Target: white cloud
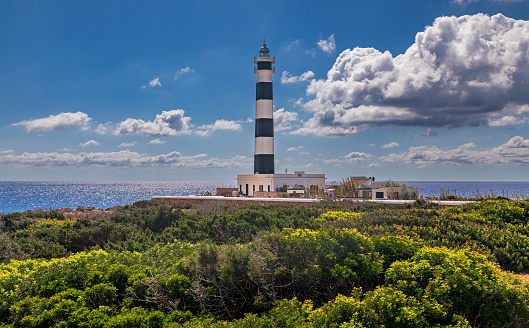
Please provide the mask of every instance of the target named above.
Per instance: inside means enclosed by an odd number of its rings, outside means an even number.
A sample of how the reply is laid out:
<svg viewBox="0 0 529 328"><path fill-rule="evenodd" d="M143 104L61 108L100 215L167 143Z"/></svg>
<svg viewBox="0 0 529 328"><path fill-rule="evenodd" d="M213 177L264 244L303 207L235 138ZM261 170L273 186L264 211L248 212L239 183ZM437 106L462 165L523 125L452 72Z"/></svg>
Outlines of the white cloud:
<svg viewBox="0 0 529 328"><path fill-rule="evenodd" d="M299 47L301 43L301 41L302 40L299 39L289 42L289 44L286 48L285 51L287 52L291 51L294 47Z"/></svg>
<svg viewBox="0 0 529 328"><path fill-rule="evenodd" d="M325 80L311 80L306 92L312 99L306 102L302 108L314 114L296 134L312 134L336 136L359 132L371 127L389 125L440 127L445 126L449 127L487 125L491 117L500 113L512 102L523 112L529 103L529 94L526 90L529 77L529 21L511 19L499 14L489 17L483 13L470 16L437 18L433 25L416 35L415 42L404 54L394 57L388 52L381 52L372 48L347 49L339 55Z"/></svg>
<svg viewBox="0 0 529 328"><path fill-rule="evenodd" d="M161 86L161 82L160 82L159 78L154 78L150 81L149 81L148 85L145 85L140 88L144 89L148 87L152 88L154 87Z"/></svg>
<svg viewBox="0 0 529 328"><path fill-rule="evenodd" d="M310 49L306 50L303 52L313 57L315 57L317 52L316 48L312 48Z"/></svg>
<svg viewBox="0 0 529 328"><path fill-rule="evenodd" d="M11 125L16 126L24 126L27 132L40 131L52 131L69 127L80 127L83 129L88 129L88 125L91 120L91 118L85 113L79 111L74 113L72 112L64 112L57 115L50 115L49 117L30 120L25 120Z"/></svg>
<svg viewBox="0 0 529 328"><path fill-rule="evenodd" d="M207 154L201 154L190 156L185 156L178 152L173 152L166 154L155 155L141 154L127 150L116 152L82 152L77 154L65 153L40 153L24 153L20 155L9 155L0 156L0 165L25 166L75 166L79 167L94 166L129 167L168 167L191 168L237 168L242 167L247 168L253 166L253 159L246 156L237 156L228 159L212 158L207 158Z"/></svg>
<svg viewBox="0 0 529 328"><path fill-rule="evenodd" d="M98 141L94 140L90 140L84 143L80 143L79 146L83 147L96 146L100 145L100 143Z"/></svg>
<svg viewBox="0 0 529 328"><path fill-rule="evenodd" d="M137 119L129 118L117 125L113 133L116 135L135 134L147 136L176 136L191 133L189 128L189 122L192 118L184 116L185 111L180 109L176 110L164 111L156 116L153 122Z"/></svg>
<svg viewBox="0 0 529 328"><path fill-rule="evenodd" d="M317 43L318 47L323 51L328 54L331 54L335 52L336 48L336 43L334 38L334 34L332 34L329 38L325 40L321 40L321 38Z"/></svg>
<svg viewBox="0 0 529 328"><path fill-rule="evenodd" d="M391 148L395 148L401 146L396 142L391 142L391 143L383 145L382 147L381 145L381 148L385 148L386 149Z"/></svg>
<svg viewBox="0 0 529 328"><path fill-rule="evenodd" d="M155 144L159 145L164 144L168 141L163 141L157 138L157 139L152 140L148 143L151 144Z"/></svg>
<svg viewBox="0 0 529 328"><path fill-rule="evenodd" d="M293 127L292 124L299 121L297 113L293 112L286 111L284 108L283 108L276 110L274 113L274 130L278 132L289 130Z"/></svg>
<svg viewBox="0 0 529 328"><path fill-rule="evenodd" d="M174 78L175 80L178 79L179 76L186 74L191 74L195 72L195 70L190 68L191 67L186 67L181 69L176 72Z"/></svg>
<svg viewBox="0 0 529 328"><path fill-rule="evenodd" d="M313 78L315 74L311 71L308 71L303 73L299 76L290 76L289 72L287 71L283 71L281 78L281 84L289 84L294 83L307 81L312 78Z"/></svg>
<svg viewBox="0 0 529 328"><path fill-rule="evenodd" d="M503 117L499 119L490 119L488 123L488 125L493 126L503 126L512 125L523 124L527 122L527 118L517 118L511 115L509 115Z"/></svg>
<svg viewBox="0 0 529 328"><path fill-rule="evenodd" d="M382 165L378 163L370 163L367 167L368 168L379 167Z"/></svg>
<svg viewBox="0 0 529 328"><path fill-rule="evenodd" d="M301 146L296 146L298 147L290 147L286 150L290 152L291 151L296 151L301 150L305 147Z"/></svg>
<svg viewBox="0 0 529 328"><path fill-rule="evenodd" d="M104 124L99 124L95 130L96 133L102 135L104 135L108 133L112 130L112 123L110 122L108 122Z"/></svg>
<svg viewBox="0 0 529 328"><path fill-rule="evenodd" d="M381 160L387 162L404 162L410 164L415 164L421 167L436 164L461 165L467 164L474 165L522 165L529 164L529 140L517 136L512 138L506 143L497 147L484 150L472 150L477 146L473 143L464 144L454 149L442 150L434 146L430 147L424 146L408 148L408 151L399 154L395 153L380 157Z"/></svg>
<svg viewBox="0 0 529 328"><path fill-rule="evenodd" d="M504 109L505 112L511 113L517 115L529 114L529 106L528 104L520 105L512 104L508 104Z"/></svg>
<svg viewBox="0 0 529 328"><path fill-rule="evenodd" d="M0 155L6 154L10 154L14 153L14 150L1 150L0 153Z"/></svg>
<svg viewBox="0 0 529 328"><path fill-rule="evenodd" d="M338 157L340 158L323 160L324 164L337 163L358 163L363 162L369 160L374 157L373 156L373 155L367 153L361 152L352 152L348 154L349 155Z"/></svg>
<svg viewBox="0 0 529 328"><path fill-rule="evenodd" d="M71 152L76 150L77 149L72 149L64 147L64 148L57 149L57 151L64 152Z"/></svg>
<svg viewBox="0 0 529 328"><path fill-rule="evenodd" d="M438 133L430 128L428 128L427 131L421 134L423 136L436 136Z"/></svg>
<svg viewBox="0 0 529 328"><path fill-rule="evenodd" d="M301 155L308 155L311 153L309 152L303 151L298 153Z"/></svg>
<svg viewBox="0 0 529 328"><path fill-rule="evenodd" d="M117 147L132 147L136 145L138 143L136 142L123 142Z"/></svg>
<svg viewBox="0 0 529 328"><path fill-rule="evenodd" d="M468 4L480 2L480 0L453 0L452 2L457 4L464 5L468 5ZM525 0L489 0L487 1L494 2L498 2L511 3L527 1Z"/></svg>
<svg viewBox="0 0 529 328"><path fill-rule="evenodd" d="M462 5L467 5L467 4L479 2L481 0L453 0L454 3Z"/></svg>
<svg viewBox="0 0 529 328"><path fill-rule="evenodd" d="M220 120L216 120L214 124L204 125L198 127L196 133L203 136L207 136L211 134L211 133L215 131L222 130L236 131L241 130L241 123L243 123L243 121L238 121L219 119ZM249 123L248 119L246 122Z"/></svg>

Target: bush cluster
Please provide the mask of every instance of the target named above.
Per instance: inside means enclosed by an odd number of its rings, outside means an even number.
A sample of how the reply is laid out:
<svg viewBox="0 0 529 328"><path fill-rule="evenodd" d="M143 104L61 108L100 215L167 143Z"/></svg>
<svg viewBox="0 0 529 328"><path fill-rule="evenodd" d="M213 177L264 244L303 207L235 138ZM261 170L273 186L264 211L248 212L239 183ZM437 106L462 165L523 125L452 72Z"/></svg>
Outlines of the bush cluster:
<svg viewBox="0 0 529 328"><path fill-rule="evenodd" d="M2 238L9 242L0 244L5 263L0 265L0 327L341 327L529 327L529 285L520 277L503 269L514 265L526 271L528 211L529 203L495 200L454 208L433 208L426 203L426 208L387 207L372 205L345 210L335 206L296 208L286 206L230 208L213 215L175 210L158 203L142 202L125 208L111 218L98 220L73 220L52 215L37 217L18 214L1 216ZM119 232L141 233L143 241L125 233L120 237ZM58 244L64 248L64 253L55 252ZM46 254L47 259L35 258L35 254ZM27 251L30 246L42 253Z"/></svg>

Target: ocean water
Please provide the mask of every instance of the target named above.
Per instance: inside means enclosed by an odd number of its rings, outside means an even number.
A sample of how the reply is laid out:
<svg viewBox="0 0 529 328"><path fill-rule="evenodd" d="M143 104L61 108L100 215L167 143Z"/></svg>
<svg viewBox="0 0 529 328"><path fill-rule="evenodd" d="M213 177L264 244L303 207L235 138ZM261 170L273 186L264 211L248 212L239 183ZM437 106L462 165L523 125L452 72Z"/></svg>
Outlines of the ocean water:
<svg viewBox="0 0 529 328"><path fill-rule="evenodd" d="M118 205L124 205L131 204L136 201L150 199L154 196L183 196L209 192L214 194L217 187L236 187L234 182L123 182L85 182L13 181L0 181L0 213L8 213L39 209L54 209L66 207L74 209L80 206L91 206L104 209ZM515 193L528 198L529 182L446 182L424 181L400 181L409 186L415 186L418 190L420 195L428 197L438 197L442 189L449 194L455 194L466 197L473 197L478 190L482 193L494 193L495 195L512 197Z"/></svg>
<svg viewBox="0 0 529 328"><path fill-rule="evenodd" d="M78 206L91 206L104 209L119 205L126 205L141 200L148 200L155 196L181 196L197 194L208 192L215 194L217 187L235 187L235 182L161 182L157 181L137 182L83 182L61 181L0 181L0 213L9 213L37 209L54 209L68 207L75 210Z"/></svg>
<svg viewBox="0 0 529 328"><path fill-rule="evenodd" d="M418 189L419 195L427 197L439 197L442 191L446 194L453 195L457 195L471 198L476 197L478 193L504 197L513 198L520 197L527 198L529 190L529 182L456 182L424 181L399 181L409 186L413 186Z"/></svg>

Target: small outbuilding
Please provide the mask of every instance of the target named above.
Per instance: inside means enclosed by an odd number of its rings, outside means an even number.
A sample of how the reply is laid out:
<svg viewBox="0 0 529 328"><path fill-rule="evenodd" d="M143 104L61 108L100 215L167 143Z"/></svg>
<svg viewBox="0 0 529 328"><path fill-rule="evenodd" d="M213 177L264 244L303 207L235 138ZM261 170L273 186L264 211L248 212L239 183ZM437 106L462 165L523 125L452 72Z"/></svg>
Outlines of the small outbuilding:
<svg viewBox="0 0 529 328"><path fill-rule="evenodd" d="M287 194L291 195L292 194L304 194L305 190L306 189L302 186L297 184L294 184L294 185L287 187Z"/></svg>

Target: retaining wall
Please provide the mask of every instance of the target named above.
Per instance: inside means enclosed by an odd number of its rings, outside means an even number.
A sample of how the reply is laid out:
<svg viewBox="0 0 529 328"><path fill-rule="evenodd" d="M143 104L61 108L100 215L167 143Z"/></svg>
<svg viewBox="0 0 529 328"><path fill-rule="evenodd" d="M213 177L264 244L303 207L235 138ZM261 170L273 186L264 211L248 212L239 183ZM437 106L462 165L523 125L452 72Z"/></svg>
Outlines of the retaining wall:
<svg viewBox="0 0 529 328"><path fill-rule="evenodd" d="M190 209L199 206L203 206L208 204L212 205L233 206L257 205L288 204L296 206L308 206L319 203L319 200L315 199L297 199L265 198L230 197L210 196L156 196L151 199L160 201L176 208L185 209Z"/></svg>

